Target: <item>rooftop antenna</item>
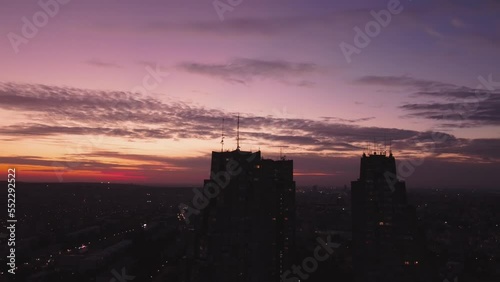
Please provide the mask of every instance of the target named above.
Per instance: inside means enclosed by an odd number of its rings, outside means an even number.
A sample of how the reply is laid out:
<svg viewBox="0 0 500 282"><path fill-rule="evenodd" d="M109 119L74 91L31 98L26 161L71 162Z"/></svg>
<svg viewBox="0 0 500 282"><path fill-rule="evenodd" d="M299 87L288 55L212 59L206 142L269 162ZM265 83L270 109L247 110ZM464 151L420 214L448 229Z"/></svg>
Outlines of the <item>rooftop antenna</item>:
<svg viewBox="0 0 500 282"><path fill-rule="evenodd" d="M286 155L283 155L283 147L285 146L281 145L280 148L280 160L286 160Z"/></svg>
<svg viewBox="0 0 500 282"><path fill-rule="evenodd" d="M239 114L238 113L237 120L237 150L240 150L240 142L239 144L240 139L239 134L240 118Z"/></svg>
<svg viewBox="0 0 500 282"><path fill-rule="evenodd" d="M385 157L387 150L387 139L385 135L384 136L384 150L383 151Z"/></svg>
<svg viewBox="0 0 500 282"><path fill-rule="evenodd" d="M222 121L221 132L221 152L223 152L224 148L224 123L225 119L223 117Z"/></svg>
<svg viewBox="0 0 500 282"><path fill-rule="evenodd" d="M389 142L389 152L391 156L392 154L392 139L390 139Z"/></svg>

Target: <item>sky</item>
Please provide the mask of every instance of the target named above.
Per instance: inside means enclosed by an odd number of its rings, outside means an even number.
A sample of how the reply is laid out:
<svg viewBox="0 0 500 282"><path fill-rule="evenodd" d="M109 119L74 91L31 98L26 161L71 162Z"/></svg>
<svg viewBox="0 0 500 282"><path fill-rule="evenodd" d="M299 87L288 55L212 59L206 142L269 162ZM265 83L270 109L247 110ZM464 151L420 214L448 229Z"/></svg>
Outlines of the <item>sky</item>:
<svg viewBox="0 0 500 282"><path fill-rule="evenodd" d="M295 179L298 185L346 186L358 177L360 156L367 151L392 151L399 165L400 177L411 187L457 186L498 188L500 161L500 17L500 1L405 0L397 1L256 0L82 1L67 0L11 1L2 0L0 11L0 170L16 167L18 181L96 181L170 185L199 185L208 177L211 152L221 150L221 133L224 126L224 150L236 149L236 117L240 115L241 150L261 151L265 158L279 159L281 152L294 161Z"/></svg>

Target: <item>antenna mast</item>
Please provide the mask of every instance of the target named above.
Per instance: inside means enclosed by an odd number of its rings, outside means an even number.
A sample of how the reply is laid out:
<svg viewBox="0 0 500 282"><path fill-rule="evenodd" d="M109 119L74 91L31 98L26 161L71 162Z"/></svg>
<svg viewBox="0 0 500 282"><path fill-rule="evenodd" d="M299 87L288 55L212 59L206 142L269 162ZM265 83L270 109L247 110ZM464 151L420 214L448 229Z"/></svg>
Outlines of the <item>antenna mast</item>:
<svg viewBox="0 0 500 282"><path fill-rule="evenodd" d="M239 133L240 121L240 117L238 113L237 122L237 150L240 150L240 145L239 141L240 141Z"/></svg>
<svg viewBox="0 0 500 282"><path fill-rule="evenodd" d="M221 132L221 152L223 152L224 148L224 121L225 121L223 117L222 121Z"/></svg>
<svg viewBox="0 0 500 282"><path fill-rule="evenodd" d="M385 157L387 150L387 139L384 133L384 146L383 153Z"/></svg>

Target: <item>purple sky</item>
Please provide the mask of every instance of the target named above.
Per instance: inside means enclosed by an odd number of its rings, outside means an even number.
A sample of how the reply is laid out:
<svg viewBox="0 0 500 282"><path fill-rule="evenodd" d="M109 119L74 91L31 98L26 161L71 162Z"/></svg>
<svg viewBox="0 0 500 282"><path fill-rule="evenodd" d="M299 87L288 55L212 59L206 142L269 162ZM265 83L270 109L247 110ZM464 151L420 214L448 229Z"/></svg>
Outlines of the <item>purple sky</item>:
<svg viewBox="0 0 500 282"><path fill-rule="evenodd" d="M294 159L297 184L344 185L357 178L360 154L375 140L383 146L384 140L391 140L397 161L424 159L405 179L410 187L439 185L498 186L496 173L500 168L500 57L500 1L395 1L243 0L220 17L212 1L189 0L153 1L72 1L65 3L43 0L54 13L48 15L37 1L3 1L0 13L0 63L0 148L1 169L16 165L26 181L117 181L174 184L201 184L208 174L209 157L211 150L220 150L220 130L222 117L226 118L225 149L235 149L235 115L241 114L242 150L262 150L264 157L277 158L281 145L288 157ZM346 59L340 47L343 43L355 46L355 27L363 29L374 19L372 13L387 9L388 5L396 5L400 11L363 47ZM436 140L431 132L437 132L446 138ZM25 20L34 25L37 31L27 29Z"/></svg>

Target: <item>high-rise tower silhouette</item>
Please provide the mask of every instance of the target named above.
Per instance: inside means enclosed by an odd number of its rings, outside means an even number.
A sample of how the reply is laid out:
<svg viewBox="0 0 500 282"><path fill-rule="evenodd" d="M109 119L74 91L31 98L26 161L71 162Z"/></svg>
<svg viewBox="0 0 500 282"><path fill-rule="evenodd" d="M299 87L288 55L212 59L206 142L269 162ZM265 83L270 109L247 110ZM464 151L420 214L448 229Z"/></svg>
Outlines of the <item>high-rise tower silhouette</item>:
<svg viewBox="0 0 500 282"><path fill-rule="evenodd" d="M383 281L421 281L421 270L422 264L420 252L418 235L416 227L416 217L414 208L407 204L405 182L397 180L396 162L391 152L389 156L383 153L363 154L360 167L360 176L358 180L351 183L352 200L353 260L355 275L355 280L360 282Z"/></svg>
<svg viewBox="0 0 500 282"><path fill-rule="evenodd" d="M263 159L260 152L249 152L238 150L212 153L210 179L205 180L204 190L210 189L204 193L213 195L206 208L202 210L197 224L195 261L192 281L219 282L254 281L261 282L280 281L280 275L291 266L291 259L295 238L295 183L293 179L293 160L276 160ZM216 186L220 188L219 193L214 193Z"/></svg>

